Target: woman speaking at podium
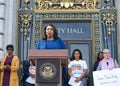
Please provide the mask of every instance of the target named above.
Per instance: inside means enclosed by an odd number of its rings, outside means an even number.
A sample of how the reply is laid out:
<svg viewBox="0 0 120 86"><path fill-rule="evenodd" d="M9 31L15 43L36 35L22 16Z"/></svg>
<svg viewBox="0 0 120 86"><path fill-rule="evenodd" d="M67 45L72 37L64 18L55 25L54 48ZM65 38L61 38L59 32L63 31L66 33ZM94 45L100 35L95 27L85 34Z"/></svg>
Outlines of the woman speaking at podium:
<svg viewBox="0 0 120 86"><path fill-rule="evenodd" d="M58 37L58 34L57 30L54 25L51 24L47 25L44 29L44 38L38 41L37 49L65 49L65 45L63 41Z"/></svg>
<svg viewBox="0 0 120 86"><path fill-rule="evenodd" d="M58 33L56 27L54 25L50 24L48 25L44 28L44 35L43 39L39 40L38 42L37 49L41 50L44 49L66 49L64 42L58 37ZM66 68L64 67L62 67L62 86L65 86L66 84Z"/></svg>

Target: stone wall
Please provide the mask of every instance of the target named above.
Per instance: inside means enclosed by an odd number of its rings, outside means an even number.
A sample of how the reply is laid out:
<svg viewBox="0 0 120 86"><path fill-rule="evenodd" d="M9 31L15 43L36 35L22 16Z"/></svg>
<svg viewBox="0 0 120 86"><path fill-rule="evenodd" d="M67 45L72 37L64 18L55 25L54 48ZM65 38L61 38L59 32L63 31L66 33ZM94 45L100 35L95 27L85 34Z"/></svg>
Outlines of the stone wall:
<svg viewBox="0 0 120 86"><path fill-rule="evenodd" d="M4 0L0 0L0 61L3 55L3 49L4 51L3 46L3 41L4 33L5 19L5 5L6 7L5 2Z"/></svg>
<svg viewBox="0 0 120 86"><path fill-rule="evenodd" d="M115 3L117 11L117 30L118 28L117 33L118 31L117 36L117 40L118 44L117 42L118 46L118 62L120 66L120 0L115 0Z"/></svg>
<svg viewBox="0 0 120 86"><path fill-rule="evenodd" d="M17 19L17 11L18 5L17 7L18 0L0 0L0 58L1 58L8 53L6 53L6 45L9 44L13 44L15 48L15 54L17 50L16 51L17 47L17 36L18 38L17 33L17 21L16 23Z"/></svg>

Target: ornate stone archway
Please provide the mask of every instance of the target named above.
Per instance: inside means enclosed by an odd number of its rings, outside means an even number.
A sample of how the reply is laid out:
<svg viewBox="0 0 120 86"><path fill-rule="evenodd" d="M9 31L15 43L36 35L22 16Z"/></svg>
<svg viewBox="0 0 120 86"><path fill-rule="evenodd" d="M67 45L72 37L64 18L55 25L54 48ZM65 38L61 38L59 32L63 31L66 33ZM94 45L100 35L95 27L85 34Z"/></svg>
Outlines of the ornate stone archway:
<svg viewBox="0 0 120 86"><path fill-rule="evenodd" d="M111 51L112 57L117 59L117 25L116 19L117 19L116 15L116 11L113 0L43 0L34 0L36 1L30 0L22 0L20 9L18 11L18 18L19 26L18 24L19 32L19 56L21 59L21 61L28 59L28 55L27 54L29 49L35 49L37 42L41 37L42 35L44 25L48 23L56 23L58 22L63 23L67 21L71 22L76 21L78 22L83 21L90 21L91 29L91 37L86 40L89 40L90 41L92 48L91 46L92 51L90 52L91 54L90 63L88 64L92 70L93 66L93 64L96 59L96 56L98 52L103 50L103 48L109 48ZM81 41L85 41L84 38L79 39L70 39L63 37L61 38L65 41L71 40L72 41L78 40ZM60 32L59 35L61 34Z"/></svg>

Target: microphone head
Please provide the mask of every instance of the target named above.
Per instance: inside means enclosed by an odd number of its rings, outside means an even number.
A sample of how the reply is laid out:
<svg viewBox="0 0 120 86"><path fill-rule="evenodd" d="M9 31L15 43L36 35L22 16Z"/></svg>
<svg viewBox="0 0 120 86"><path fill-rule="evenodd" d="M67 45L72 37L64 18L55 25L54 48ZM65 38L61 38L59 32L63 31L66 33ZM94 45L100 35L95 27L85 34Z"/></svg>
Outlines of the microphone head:
<svg viewBox="0 0 120 86"><path fill-rule="evenodd" d="M108 64L110 63L106 62L107 65L110 65Z"/></svg>

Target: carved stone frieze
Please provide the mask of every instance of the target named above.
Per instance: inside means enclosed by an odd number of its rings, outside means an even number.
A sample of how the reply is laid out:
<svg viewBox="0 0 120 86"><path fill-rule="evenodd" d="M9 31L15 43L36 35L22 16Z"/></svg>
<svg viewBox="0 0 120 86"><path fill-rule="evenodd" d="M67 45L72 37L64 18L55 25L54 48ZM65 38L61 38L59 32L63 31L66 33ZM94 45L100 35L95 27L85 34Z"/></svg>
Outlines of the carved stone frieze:
<svg viewBox="0 0 120 86"><path fill-rule="evenodd" d="M99 0L35 0L35 9L42 10L50 10L65 9L75 9L73 10L78 9L98 9L97 6L99 2Z"/></svg>

